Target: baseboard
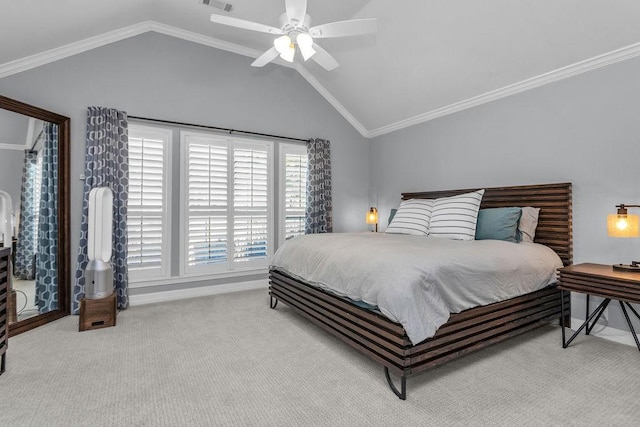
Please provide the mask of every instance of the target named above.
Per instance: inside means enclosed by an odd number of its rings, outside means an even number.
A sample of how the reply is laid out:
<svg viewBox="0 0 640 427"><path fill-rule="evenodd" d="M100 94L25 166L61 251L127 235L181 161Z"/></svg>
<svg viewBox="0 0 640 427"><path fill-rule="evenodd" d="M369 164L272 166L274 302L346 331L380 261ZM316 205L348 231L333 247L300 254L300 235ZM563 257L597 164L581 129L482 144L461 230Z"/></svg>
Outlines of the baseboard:
<svg viewBox="0 0 640 427"><path fill-rule="evenodd" d="M623 344L636 347L636 344L630 331L622 330L597 324L590 334L591 335ZM584 321L584 319L571 318L572 329L575 331ZM637 336L640 340L640 335ZM584 330L580 333L583 334Z"/></svg>
<svg viewBox="0 0 640 427"><path fill-rule="evenodd" d="M227 284L198 287L136 295L130 295L129 302L131 306L141 305L162 302L191 298L242 291L266 288L268 287L268 280L261 280L242 282Z"/></svg>

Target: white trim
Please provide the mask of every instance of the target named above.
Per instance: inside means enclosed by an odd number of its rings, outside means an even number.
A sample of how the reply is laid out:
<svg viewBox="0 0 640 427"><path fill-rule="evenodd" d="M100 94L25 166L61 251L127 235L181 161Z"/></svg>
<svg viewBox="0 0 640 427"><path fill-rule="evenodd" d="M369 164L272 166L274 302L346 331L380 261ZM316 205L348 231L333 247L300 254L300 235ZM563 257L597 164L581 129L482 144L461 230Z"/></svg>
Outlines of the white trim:
<svg viewBox="0 0 640 427"><path fill-rule="evenodd" d="M219 273L209 274L198 274L175 276L163 279L141 279L129 282L129 288L140 288L156 286L161 286L187 283L203 281L232 278L248 276L260 274L268 275L268 268L250 268L243 270L236 270Z"/></svg>
<svg viewBox="0 0 640 427"><path fill-rule="evenodd" d="M310 73L301 63L295 63L295 68L304 79L332 106L342 115L344 119L348 121L361 135L367 138L371 138L369 135L370 133L360 121L359 121L314 77Z"/></svg>
<svg viewBox="0 0 640 427"><path fill-rule="evenodd" d="M161 268L148 269L134 269L129 271L130 280L159 280L170 277L171 272L172 248L171 242L172 224L172 171L173 133L172 129L164 127L153 126L143 122L133 121L129 123L129 136L136 132L143 138L152 138L160 136L162 140L163 150L163 175L162 179L164 208L163 213L161 256Z"/></svg>
<svg viewBox="0 0 640 427"><path fill-rule="evenodd" d="M631 346L636 347L636 344L630 331L622 330L608 326L603 327L598 323L595 328L591 331L590 335ZM585 320L571 317L572 328L571 329L575 331ZM580 334L584 334L584 329ZM638 334L638 338L640 339L640 334Z"/></svg>
<svg viewBox="0 0 640 427"><path fill-rule="evenodd" d="M168 291L164 291L138 295L129 295L129 305L133 306L192 298L243 291L259 289L268 287L268 279L227 284L190 288Z"/></svg>
<svg viewBox="0 0 640 427"><path fill-rule="evenodd" d="M5 77L22 72L56 61L81 53L138 35L150 31L149 23L153 21L145 21L133 25L115 30L69 44L5 63L0 65L0 78Z"/></svg>
<svg viewBox="0 0 640 427"><path fill-rule="evenodd" d="M498 89L464 100L375 129L368 131L366 137L372 138L401 129L405 128L493 101L571 77L625 60L640 56L640 42L581 61Z"/></svg>
<svg viewBox="0 0 640 427"><path fill-rule="evenodd" d="M374 129L369 131L300 63L289 63L277 58L273 63L294 69L362 135L367 138L372 138L467 109L590 71L622 61L640 56L640 43L636 43L555 70L470 98ZM249 57L256 58L263 52L236 44L153 21L144 21L139 23L23 58L0 64L0 78L12 75L87 51L151 31Z"/></svg>
<svg viewBox="0 0 640 427"><path fill-rule="evenodd" d="M22 145L6 143L0 143L0 149L14 150L17 151L24 151L26 146Z"/></svg>

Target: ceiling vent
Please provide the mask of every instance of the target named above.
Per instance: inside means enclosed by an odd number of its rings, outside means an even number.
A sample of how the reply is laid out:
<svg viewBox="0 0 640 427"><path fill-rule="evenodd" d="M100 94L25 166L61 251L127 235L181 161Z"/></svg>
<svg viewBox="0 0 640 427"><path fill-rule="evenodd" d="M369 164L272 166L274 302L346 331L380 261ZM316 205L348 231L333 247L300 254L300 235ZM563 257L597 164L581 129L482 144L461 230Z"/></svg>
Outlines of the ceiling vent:
<svg viewBox="0 0 640 427"><path fill-rule="evenodd" d="M232 4L217 0L200 0L201 4L215 8L223 10L226 12L230 12L233 8Z"/></svg>

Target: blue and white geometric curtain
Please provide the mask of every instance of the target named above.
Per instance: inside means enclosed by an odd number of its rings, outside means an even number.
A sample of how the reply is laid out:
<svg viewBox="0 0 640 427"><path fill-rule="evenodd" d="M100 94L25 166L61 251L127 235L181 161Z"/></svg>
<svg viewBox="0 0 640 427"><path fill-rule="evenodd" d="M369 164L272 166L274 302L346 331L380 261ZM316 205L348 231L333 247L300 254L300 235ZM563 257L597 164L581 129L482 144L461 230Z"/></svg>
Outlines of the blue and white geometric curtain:
<svg viewBox="0 0 640 427"><path fill-rule="evenodd" d="M21 194L18 237L16 248L14 271L14 276L20 279L27 280L34 280L35 276L34 263L35 265L36 241L37 234L35 216L39 212L39 207L34 206L36 200L35 195L39 188L35 188L36 182L37 156L37 152L32 150L25 150L22 174Z"/></svg>
<svg viewBox="0 0 640 427"><path fill-rule="evenodd" d="M80 241L73 293L73 314L79 314L79 301L84 297L85 277L85 269L88 263L87 248L88 218L88 199L91 189L98 187L109 187L113 194L113 205L112 261L114 285L118 309L126 309L129 303L128 292L127 252L127 205L129 184L128 151L128 120L126 112L104 107L89 107L87 121L84 193Z"/></svg>
<svg viewBox="0 0 640 427"><path fill-rule="evenodd" d="M54 124L45 122L44 127L44 137L42 159L42 179L40 193L40 204L38 224L38 232L35 280L36 284L35 301L40 313L45 313L58 308L58 169L58 126Z"/></svg>
<svg viewBox="0 0 640 427"><path fill-rule="evenodd" d="M326 233L332 232L332 207L330 141L321 139L310 139L307 144L308 165L307 182L307 205L305 219L305 234Z"/></svg>

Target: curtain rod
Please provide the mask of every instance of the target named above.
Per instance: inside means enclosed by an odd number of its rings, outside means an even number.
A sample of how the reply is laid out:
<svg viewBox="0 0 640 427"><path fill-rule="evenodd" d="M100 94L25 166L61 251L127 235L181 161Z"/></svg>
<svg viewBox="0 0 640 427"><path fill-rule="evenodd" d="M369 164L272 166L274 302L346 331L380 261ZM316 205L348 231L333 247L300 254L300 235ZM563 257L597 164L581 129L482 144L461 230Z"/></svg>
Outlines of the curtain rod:
<svg viewBox="0 0 640 427"><path fill-rule="evenodd" d="M262 133L225 128L213 126L194 124L158 119L154 119L129 115L128 118L134 120L146 121L160 123L174 125L201 128L232 134L239 134L281 139L308 143L309 139L304 139L282 136Z"/></svg>

